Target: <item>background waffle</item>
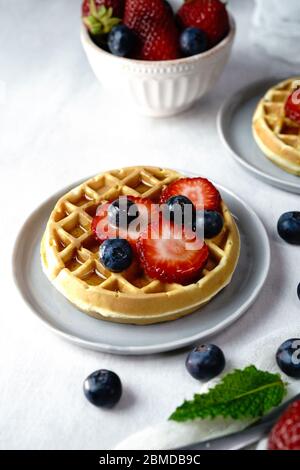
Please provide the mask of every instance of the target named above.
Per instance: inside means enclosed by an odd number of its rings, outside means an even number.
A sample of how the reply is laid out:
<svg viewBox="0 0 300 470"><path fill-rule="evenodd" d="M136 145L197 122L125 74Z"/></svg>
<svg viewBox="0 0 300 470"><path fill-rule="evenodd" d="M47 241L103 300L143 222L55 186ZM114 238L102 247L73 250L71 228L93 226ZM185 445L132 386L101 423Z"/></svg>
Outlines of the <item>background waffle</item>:
<svg viewBox="0 0 300 470"><path fill-rule="evenodd" d="M269 90L259 103L254 115L252 126L254 138L265 155L274 163L290 173L300 176L300 126L286 117L284 108L287 98L295 89L295 83L300 84L300 77L289 79L280 83Z"/></svg>
<svg viewBox="0 0 300 470"><path fill-rule="evenodd" d="M200 280L196 283L185 286L177 284L169 284L150 279L133 264L127 271L118 274L107 271L98 260L99 243L95 240L90 228L92 219L99 204L112 200L121 195L131 195L149 198L157 202L162 190L171 182L182 176L173 170L150 167L132 167L107 172L94 177L69 192L59 200L50 216L41 245L41 254L43 270L54 286L70 301L80 309L95 317L117 322L143 324L173 320L194 311L205 304L230 282L238 260L240 246L238 230L226 205L222 202L224 225L222 232L214 239L206 240L210 253L208 262Z"/></svg>

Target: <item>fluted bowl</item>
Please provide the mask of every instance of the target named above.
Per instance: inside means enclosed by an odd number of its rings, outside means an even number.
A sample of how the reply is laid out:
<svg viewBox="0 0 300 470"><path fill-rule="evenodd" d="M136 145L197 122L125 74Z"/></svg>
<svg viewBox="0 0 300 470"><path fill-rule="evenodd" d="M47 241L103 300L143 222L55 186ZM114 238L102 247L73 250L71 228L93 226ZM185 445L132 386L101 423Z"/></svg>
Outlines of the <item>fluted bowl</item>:
<svg viewBox="0 0 300 470"><path fill-rule="evenodd" d="M198 100L205 95L214 87L222 72L229 58L233 43L236 29L234 19L230 17L231 28L229 34L215 47L205 52L190 57L167 61L144 61L117 57L95 45L84 26L81 27L81 41L90 64L96 76L103 86L121 98L125 106L134 106L142 114L155 117L163 117L177 114L189 108Z"/></svg>

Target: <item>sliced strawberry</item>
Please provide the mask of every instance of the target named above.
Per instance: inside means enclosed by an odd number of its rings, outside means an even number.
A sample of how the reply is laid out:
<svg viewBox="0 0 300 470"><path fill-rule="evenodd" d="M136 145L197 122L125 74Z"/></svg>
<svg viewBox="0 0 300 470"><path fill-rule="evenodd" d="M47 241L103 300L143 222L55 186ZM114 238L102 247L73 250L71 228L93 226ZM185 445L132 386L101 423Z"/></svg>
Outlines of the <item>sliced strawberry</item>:
<svg viewBox="0 0 300 470"><path fill-rule="evenodd" d="M300 450L300 400L297 401L293 402L283 414L279 420L273 428L269 437L268 444L268 450Z"/></svg>
<svg viewBox="0 0 300 470"><path fill-rule="evenodd" d="M189 198L193 203L196 209L215 210L220 210L220 205L221 199L219 191L215 187L211 182L204 178L198 177L200 178L183 178L176 181L170 184L163 192L161 196L160 203L166 203L169 198L173 196L179 195L183 195Z"/></svg>
<svg viewBox="0 0 300 470"><path fill-rule="evenodd" d="M169 283L178 283L184 285L190 284L197 281L200 277L202 271L208 259L209 251L207 246L203 241L196 238L193 232L186 230L182 232L181 228L163 221L160 223L149 226L148 230L140 236L137 242L137 249L141 264L147 275L151 278L160 280Z"/></svg>
<svg viewBox="0 0 300 470"><path fill-rule="evenodd" d="M95 216L93 219L91 227L95 237L100 243L109 238L114 238L118 237L127 239L131 244L134 249L141 231L151 222L151 214L155 212L155 207L150 199L131 196L126 196L137 205L139 212L141 223L138 227L134 226L132 230L130 230L130 225L128 230L121 228L117 228L108 223L108 209L111 203L107 203L103 204L99 207Z"/></svg>
<svg viewBox="0 0 300 470"><path fill-rule="evenodd" d="M300 88L296 90L288 97L288 98L285 105L285 112L287 117L293 121L300 125Z"/></svg>

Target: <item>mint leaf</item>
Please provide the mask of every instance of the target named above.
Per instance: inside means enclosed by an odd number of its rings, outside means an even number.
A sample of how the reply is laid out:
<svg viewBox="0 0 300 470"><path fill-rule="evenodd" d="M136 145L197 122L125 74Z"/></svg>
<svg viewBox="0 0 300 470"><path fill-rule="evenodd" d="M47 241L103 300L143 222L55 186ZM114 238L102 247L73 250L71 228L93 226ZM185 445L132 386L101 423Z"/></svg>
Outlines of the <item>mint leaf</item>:
<svg viewBox="0 0 300 470"><path fill-rule="evenodd" d="M182 422L199 418L213 418L220 416L225 418L229 417L234 419L257 418L263 415L271 409L281 403L286 393L286 385L282 380L279 374L274 374L264 371L258 370L255 366L251 365L242 370L235 370L222 378L221 382L204 394L195 394L194 399L190 401L186 401L173 412L169 419Z"/></svg>

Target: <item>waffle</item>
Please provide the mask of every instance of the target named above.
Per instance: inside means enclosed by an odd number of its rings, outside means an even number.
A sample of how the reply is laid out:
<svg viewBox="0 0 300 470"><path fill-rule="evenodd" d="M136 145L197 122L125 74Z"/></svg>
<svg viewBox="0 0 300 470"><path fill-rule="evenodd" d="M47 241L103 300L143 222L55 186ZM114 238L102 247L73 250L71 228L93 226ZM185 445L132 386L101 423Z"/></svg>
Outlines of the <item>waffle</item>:
<svg viewBox="0 0 300 470"><path fill-rule="evenodd" d="M224 202L222 202L224 225L222 232L215 239L206 240L210 253L208 262L198 282L185 286L165 283L149 278L133 265L126 271L118 274L107 271L98 259L98 244L91 231L91 222L99 204L113 200L121 195L130 195L149 198L157 202L162 190L171 182L182 176L173 170L150 167L132 167L107 172L90 179L60 198L50 216L41 244L41 255L43 270L51 282L67 299L81 310L97 318L121 323L148 324L177 319L196 310L205 304L230 282L238 260L240 245L238 230L234 221Z"/></svg>
<svg viewBox="0 0 300 470"><path fill-rule="evenodd" d="M288 96L296 89L296 85L300 83L300 78L294 78L282 82L270 89L260 101L253 117L252 128L254 137L258 145L264 154L274 163L286 171L295 175L300 176L300 126L286 117L284 107Z"/></svg>

